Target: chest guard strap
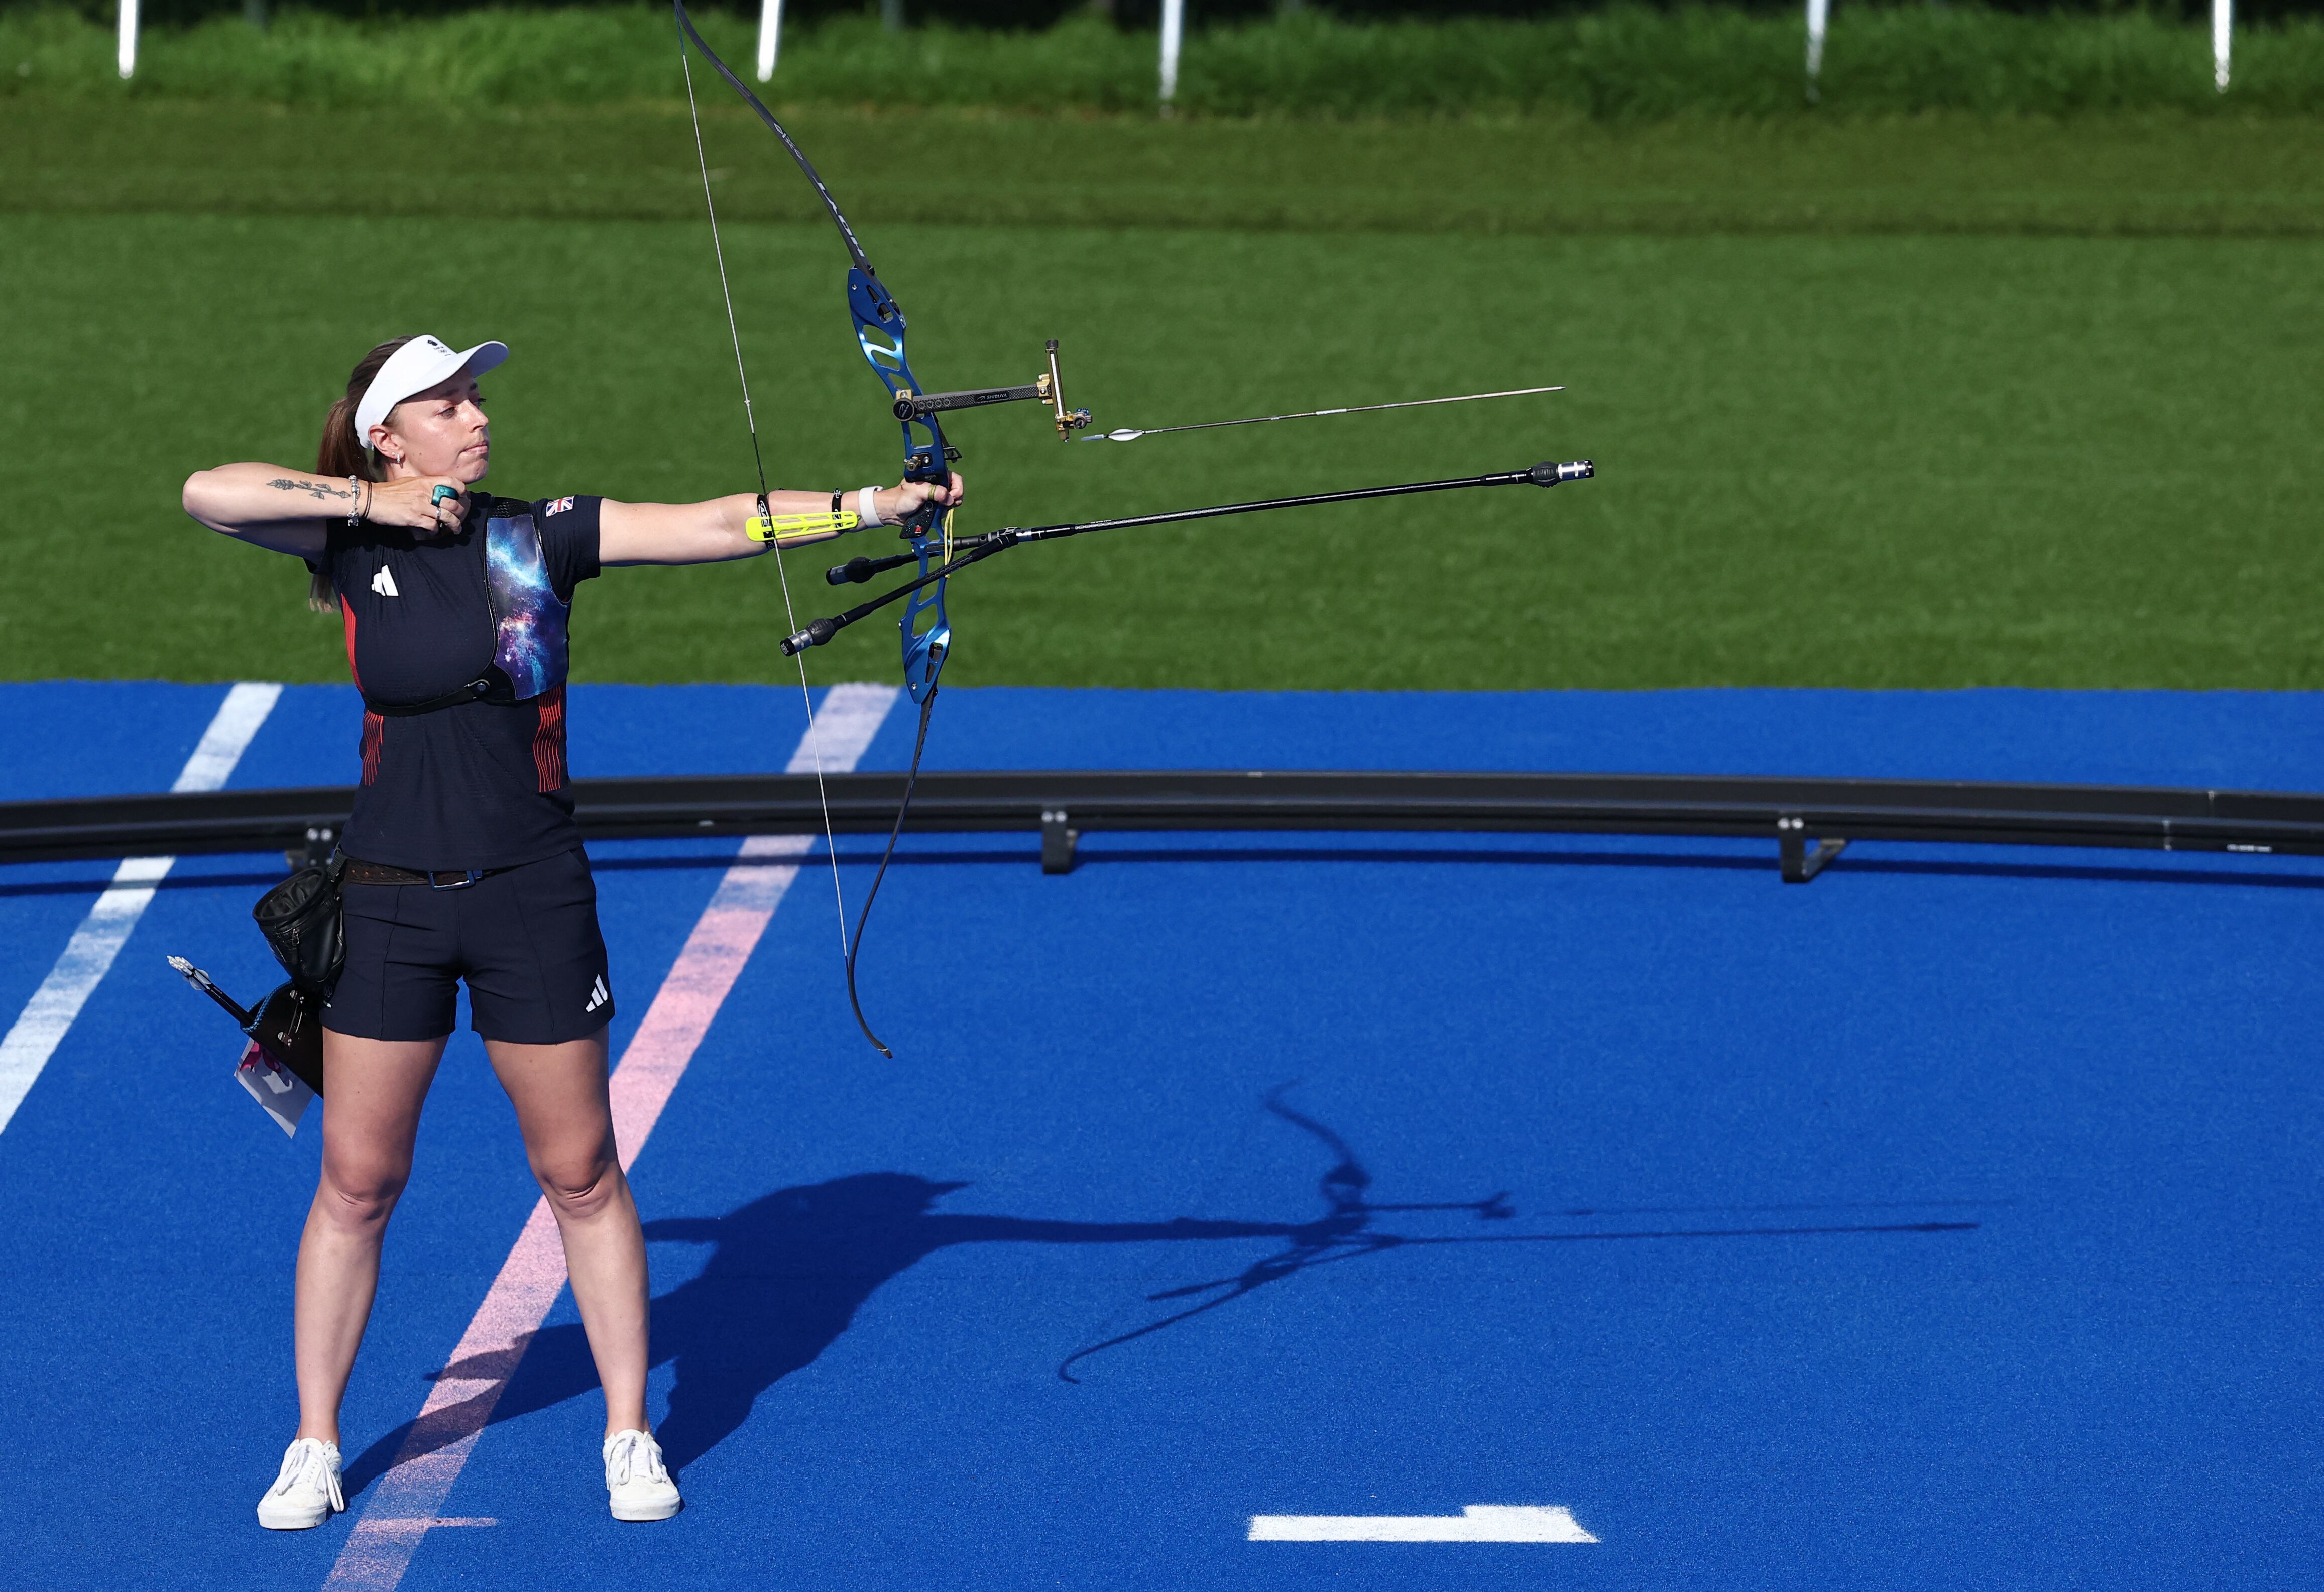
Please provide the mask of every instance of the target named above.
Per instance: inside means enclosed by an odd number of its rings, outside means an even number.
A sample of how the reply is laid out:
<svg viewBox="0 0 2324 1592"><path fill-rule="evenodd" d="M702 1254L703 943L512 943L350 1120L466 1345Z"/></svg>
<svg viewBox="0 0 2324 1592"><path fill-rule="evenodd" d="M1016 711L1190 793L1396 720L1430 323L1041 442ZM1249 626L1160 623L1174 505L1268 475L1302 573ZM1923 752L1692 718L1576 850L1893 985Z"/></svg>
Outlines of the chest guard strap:
<svg viewBox="0 0 2324 1592"><path fill-rule="evenodd" d="M366 696L364 702L368 712L385 717L416 717L481 700L509 706L515 701L512 680L496 666L490 666L477 678L447 693L414 703L393 704L378 702Z"/></svg>

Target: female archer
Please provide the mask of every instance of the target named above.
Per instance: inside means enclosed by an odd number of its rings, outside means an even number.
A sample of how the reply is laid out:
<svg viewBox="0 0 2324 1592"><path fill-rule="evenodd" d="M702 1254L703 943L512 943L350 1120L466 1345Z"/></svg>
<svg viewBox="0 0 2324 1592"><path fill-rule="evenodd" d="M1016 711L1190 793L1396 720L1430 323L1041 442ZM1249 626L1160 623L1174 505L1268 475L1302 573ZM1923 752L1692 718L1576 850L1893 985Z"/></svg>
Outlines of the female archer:
<svg viewBox="0 0 2324 1592"><path fill-rule="evenodd" d="M195 473L183 487L186 512L210 529L308 562L319 602L342 610L350 668L364 699L360 786L343 837L346 965L323 1013L327 1100L319 1184L301 1236L295 1286L295 1356L300 1424L256 1513L271 1530L313 1528L343 1507L338 1412L375 1291L383 1229L409 1176L420 1110L455 1023L456 985L467 984L474 1028L515 1109L530 1165L558 1224L575 1297L607 1403L604 1469L615 1519L665 1520L681 1506L645 1417L649 1294L644 1238L614 1143L608 1096L607 1023L615 1011L590 871L574 819L566 764L567 613L577 585L609 566L721 562L835 536L852 513L863 524L900 523L927 504L956 504L962 484L734 495L690 504L631 504L580 495L512 500L474 491L489 469L491 437L476 379L508 356L499 341L458 350L424 335L379 345L358 362L327 419L315 472L244 462Z"/></svg>

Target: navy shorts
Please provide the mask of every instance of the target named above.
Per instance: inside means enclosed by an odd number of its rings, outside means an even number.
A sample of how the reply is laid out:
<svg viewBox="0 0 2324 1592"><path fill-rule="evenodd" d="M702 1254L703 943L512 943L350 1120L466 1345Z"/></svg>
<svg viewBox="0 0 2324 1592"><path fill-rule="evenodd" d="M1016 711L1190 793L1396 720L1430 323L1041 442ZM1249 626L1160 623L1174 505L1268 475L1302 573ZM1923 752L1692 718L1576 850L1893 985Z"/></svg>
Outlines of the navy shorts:
<svg viewBox="0 0 2324 1592"><path fill-rule="evenodd" d="M423 884L394 885L349 884L344 887L346 962L326 1010L325 1027L348 1036L396 1041L430 1040L448 1035L456 1026L456 986L465 978L469 988L473 1029L484 1038L520 1043L560 1043L594 1034L613 1016L606 953L596 916L594 882L585 853L577 847L556 857L498 872L461 888L439 891Z"/></svg>

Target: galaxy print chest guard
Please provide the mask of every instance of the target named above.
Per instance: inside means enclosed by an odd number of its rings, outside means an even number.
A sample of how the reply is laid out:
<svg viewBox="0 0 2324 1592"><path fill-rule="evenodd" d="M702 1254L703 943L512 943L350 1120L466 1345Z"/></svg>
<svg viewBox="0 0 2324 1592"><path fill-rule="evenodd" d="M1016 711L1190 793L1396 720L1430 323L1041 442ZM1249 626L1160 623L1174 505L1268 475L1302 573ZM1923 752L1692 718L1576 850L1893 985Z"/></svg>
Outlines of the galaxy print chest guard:
<svg viewBox="0 0 2324 1592"><path fill-rule="evenodd" d="M484 583L489 616L496 632L493 662L476 678L443 695L408 704L383 704L366 699L367 710L383 717L414 717L480 700L509 706L540 698L565 684L568 671L568 602L558 597L547 567L540 532L528 503L490 498L485 508L483 543Z"/></svg>
<svg viewBox="0 0 2324 1592"><path fill-rule="evenodd" d="M568 603L557 597L548 569L539 531L528 506L512 514L493 513L486 519L484 542L487 597L498 633L493 665L508 679L511 701L526 701L563 685L568 672ZM494 510L518 506L495 501Z"/></svg>

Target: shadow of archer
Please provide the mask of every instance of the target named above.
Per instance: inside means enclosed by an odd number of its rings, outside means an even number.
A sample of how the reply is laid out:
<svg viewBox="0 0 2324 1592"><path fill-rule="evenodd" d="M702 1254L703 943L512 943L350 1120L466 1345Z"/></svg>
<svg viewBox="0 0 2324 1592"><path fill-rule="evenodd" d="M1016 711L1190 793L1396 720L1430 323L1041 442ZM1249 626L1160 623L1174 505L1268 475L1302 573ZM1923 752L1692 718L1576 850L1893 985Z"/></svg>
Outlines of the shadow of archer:
<svg viewBox="0 0 2324 1592"><path fill-rule="evenodd" d="M862 1304L885 1282L940 1249L976 1243L1109 1244L1276 1239L1283 1245L1233 1275L1148 1295L1149 1302L1199 1301L1074 1352L1057 1368L1068 1383L1080 1362L1219 1309L1314 1267L1399 1249L1474 1245L1969 1231L1974 1221L1417 1236L1377 1229L1378 1217L1401 1213L1465 1212L1489 1223L1514 1217L1507 1193L1452 1203L1372 1203L1370 1174L1337 1133L1285 1104L1286 1084L1265 1097L1269 1113L1315 1139L1333 1157L1318 1185L1325 1211L1308 1222L1170 1219L1154 1222L1084 1222L945 1213L933 1208L939 1199L968 1185L888 1171L858 1174L769 1193L722 1217L660 1219L644 1225L649 1241L708 1244L713 1251L699 1274L653 1300L653 1364L674 1364L678 1377L658 1435L674 1468L705 1453L743 1425L761 1393L815 1360L847 1330ZM595 1392L597 1376L580 1326L569 1323L538 1330L518 1351L454 1363L436 1378L508 1382L489 1418L493 1424ZM412 1429L409 1424L374 1442L346 1467L346 1492L356 1493L395 1461ZM445 1444L468 1427L447 1418Z"/></svg>
<svg viewBox="0 0 2324 1592"><path fill-rule="evenodd" d="M758 1396L785 1376L811 1364L848 1329L860 1308L883 1283L941 1248L977 1243L1120 1244L1281 1237L1288 1223L1233 1221L1078 1222L945 1213L932 1208L937 1199L968 1185L882 1171L780 1189L718 1217L659 1219L644 1224L648 1241L710 1245L712 1254L698 1274L652 1300L653 1365L675 1363L677 1376L667 1417L655 1429L669 1464L678 1467L713 1448L745 1421ZM493 1425L596 1391L597 1375L580 1326L569 1323L537 1330L518 1350L455 1362L431 1378L507 1382L489 1419ZM359 1490L397 1460L412 1429L409 1424L370 1446L346 1467L347 1492ZM466 1427L449 1412L438 1421L447 1443Z"/></svg>

